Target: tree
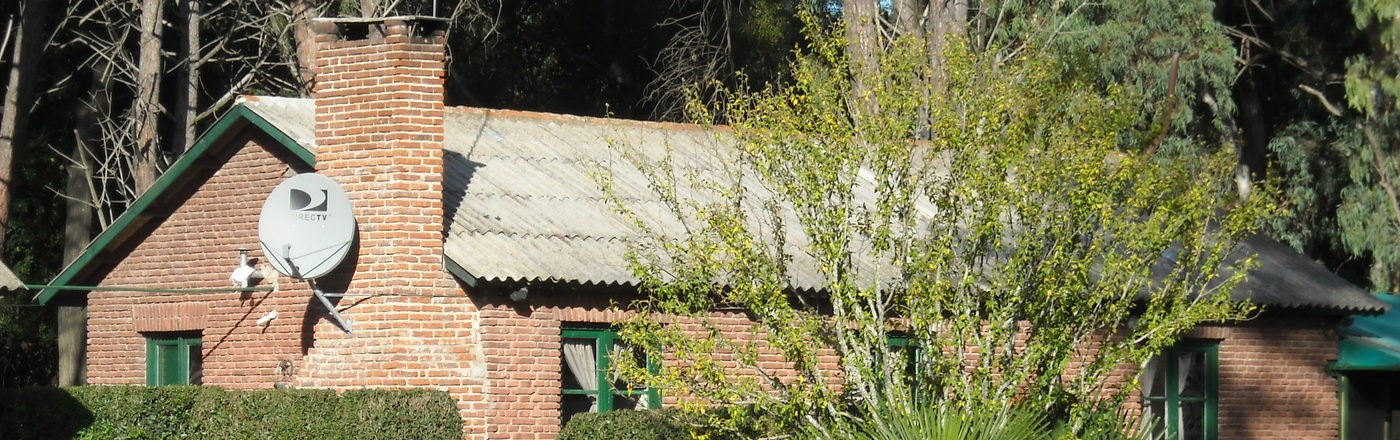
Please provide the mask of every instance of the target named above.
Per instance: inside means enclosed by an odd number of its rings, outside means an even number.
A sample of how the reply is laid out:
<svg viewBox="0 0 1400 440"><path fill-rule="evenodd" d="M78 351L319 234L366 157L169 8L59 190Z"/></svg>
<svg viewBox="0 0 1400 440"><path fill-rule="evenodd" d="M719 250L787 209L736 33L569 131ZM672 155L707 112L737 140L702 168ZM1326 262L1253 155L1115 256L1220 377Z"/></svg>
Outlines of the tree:
<svg viewBox="0 0 1400 440"><path fill-rule="evenodd" d="M12 195L12 185L15 172L16 157L21 153L25 140L25 131L32 108L29 104L34 94L34 81L47 33L47 0L25 2L21 7L22 11L15 45L11 52L8 83L4 95L3 114L0 118L0 249L4 248L4 237L9 224L9 211Z"/></svg>
<svg viewBox="0 0 1400 440"><path fill-rule="evenodd" d="M622 338L652 355L672 358L655 374L635 362L621 362L628 377L715 405L734 405L819 430L853 416L874 417L921 402L961 410L989 400L1059 414L1078 424L1096 405L1121 402L1132 388L1105 386L1201 322L1227 322L1247 316L1252 307L1227 299L1251 262L1227 259L1226 251L1270 209L1266 195L1239 198L1228 184L1236 153L1227 147L1193 160L1141 154L1148 136L1119 136L1143 128L1142 115L1121 87L1061 75L1055 57L1029 46L1010 58L972 49L966 40L953 37L941 57L947 80L941 93L926 93L932 69L926 41L900 37L875 54L879 76L860 78L878 113L854 107L855 80L843 28L825 28L808 18L809 50L796 55L791 85L730 96L724 109L732 125L731 150L721 152L725 165L709 174L649 160L643 146L620 146L641 170L652 170L653 187L683 231L631 217L650 239L635 242L629 258L642 281L643 299L624 305L637 312L622 328ZM746 337L724 333L713 314L718 309L739 309L754 322ZM817 293L790 289L791 276L804 269L820 271L826 287ZM787 378L759 359L762 347L777 351L797 376ZM891 352L890 335L906 335L924 356L904 356ZM839 371L824 370L817 361L827 348L839 358ZM925 142L911 139L927 113L932 136ZM622 213L637 208L617 200Z"/></svg>
<svg viewBox="0 0 1400 440"><path fill-rule="evenodd" d="M1400 233L1400 162L1397 133L1400 128L1400 73L1400 5L1390 2L1361 0L1352 2L1352 12L1356 19L1356 25L1366 36L1369 52L1348 59L1346 79L1347 102L1361 117L1344 148L1352 182L1342 192L1343 202L1337 213L1343 241L1352 252L1368 254L1372 259L1370 278L1375 288L1382 291L1390 291L1400 285Z"/></svg>

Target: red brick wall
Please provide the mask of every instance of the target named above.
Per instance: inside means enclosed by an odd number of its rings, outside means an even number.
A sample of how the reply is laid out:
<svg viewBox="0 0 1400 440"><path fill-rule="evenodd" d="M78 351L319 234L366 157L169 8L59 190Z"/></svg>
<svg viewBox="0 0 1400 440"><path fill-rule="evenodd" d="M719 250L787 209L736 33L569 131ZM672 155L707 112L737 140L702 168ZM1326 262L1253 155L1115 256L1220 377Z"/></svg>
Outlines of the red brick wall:
<svg viewBox="0 0 1400 440"><path fill-rule="evenodd" d="M535 439L552 439L558 435L560 428L562 365L562 328L575 324L610 324L623 320L625 313L608 308L609 302L620 298L605 291L590 290L578 291L571 290L551 291L536 287L531 290L529 302L513 303L501 292L478 293L472 296L480 307L481 344L485 356L488 381L485 417L488 421L487 433L490 438ZM740 312L716 312L710 317L718 330L733 341L765 345L748 331L752 323ZM793 377L791 367L774 354L762 356L762 367L783 378ZM833 352L827 351L819 361L838 378L837 360ZM731 361L725 364L733 374L754 378L758 374ZM662 392L663 406L675 405L680 397ZM686 326L698 335L705 334L697 324L686 321L672 324Z"/></svg>
<svg viewBox="0 0 1400 440"><path fill-rule="evenodd" d="M317 22L316 82L314 90L318 172L336 181L346 190L358 223L358 242L350 259L342 267L317 283L327 292L346 295L337 303L342 315L353 323L353 334L346 334L324 320L318 321L296 384L300 386L335 388L380 387L426 387L446 390L457 400L469 438L483 435L488 420L482 416L485 370L477 334L477 308L443 266L443 102L444 47L442 30L432 31L433 22L388 18L380 23Z"/></svg>
<svg viewBox="0 0 1400 440"><path fill-rule="evenodd" d="M1270 319L1261 319L1231 328L1228 335L1219 345L1220 375L1219 427L1221 439L1333 439L1339 437L1340 415L1337 381L1326 373L1325 368L1337 355L1337 337L1333 329L1335 321L1329 320L1281 317Z"/></svg>
<svg viewBox="0 0 1400 440"><path fill-rule="evenodd" d="M124 292L93 292L89 294L88 384L145 384L145 339L137 328L178 330L202 329L205 364L204 382L234 388L266 388L289 378L277 376L279 362L290 362L294 370L301 357L300 328L309 293L303 289L287 289L277 292L231 292L188 294ZM156 231L133 247L98 284L114 286L174 289L230 288L229 275L238 263L237 247L252 249L250 256L260 264L263 260L257 242L257 223L263 197L288 175L289 152L272 153L260 145L272 145L269 139L249 136L233 138L233 146L242 146L225 164L195 188L171 188L175 191L194 190L188 202L174 207L168 218L153 225ZM149 318L138 322L139 307L170 308L183 315L164 327L154 327ZM253 325L255 320L274 309L280 315L265 328Z"/></svg>

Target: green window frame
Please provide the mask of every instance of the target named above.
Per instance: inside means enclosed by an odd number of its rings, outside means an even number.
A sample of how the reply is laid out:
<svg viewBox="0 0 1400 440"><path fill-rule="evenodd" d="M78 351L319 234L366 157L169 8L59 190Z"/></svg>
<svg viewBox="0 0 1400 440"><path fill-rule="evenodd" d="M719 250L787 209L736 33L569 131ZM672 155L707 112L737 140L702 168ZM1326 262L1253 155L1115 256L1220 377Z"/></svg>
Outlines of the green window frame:
<svg viewBox="0 0 1400 440"><path fill-rule="evenodd" d="M159 334L146 336L146 382L148 386L183 385L200 385L202 380L202 336L197 334Z"/></svg>
<svg viewBox="0 0 1400 440"><path fill-rule="evenodd" d="M648 387L630 386L612 377L612 366L615 347L621 347L621 341L614 329L600 328L566 327L562 331L564 351L561 355L562 390L561 422L565 423L575 414L586 412L605 412L642 406L653 409L662 407L659 392L654 388ZM591 359L595 386L582 385L582 381L572 377L574 373L570 366L568 348L579 344L592 347ZM658 371L659 365L651 359L647 359L647 368L653 372ZM590 408L594 400L597 406Z"/></svg>
<svg viewBox="0 0 1400 440"><path fill-rule="evenodd" d="M1155 432L1170 440L1218 440L1218 412L1219 368L1218 343L1211 341L1182 341L1155 357L1143 380L1144 409L1151 414Z"/></svg>
<svg viewBox="0 0 1400 440"><path fill-rule="evenodd" d="M890 350L891 354L898 354L902 356L905 363L905 377L911 380L908 384L916 389L919 382L919 375L924 354L922 348L908 335L901 333L896 333L887 336L887 344Z"/></svg>

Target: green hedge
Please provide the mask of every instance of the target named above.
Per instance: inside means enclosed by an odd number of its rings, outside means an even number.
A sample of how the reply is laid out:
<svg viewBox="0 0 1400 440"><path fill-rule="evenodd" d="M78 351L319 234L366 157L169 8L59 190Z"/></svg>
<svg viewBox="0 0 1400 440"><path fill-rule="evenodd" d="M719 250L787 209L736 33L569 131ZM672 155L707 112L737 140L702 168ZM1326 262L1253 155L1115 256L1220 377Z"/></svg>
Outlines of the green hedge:
<svg viewBox="0 0 1400 440"><path fill-rule="evenodd" d="M689 431L679 418L680 414L674 411L642 410L624 410L604 413L582 413L573 416L560 433L559 440L666 440L691 438Z"/></svg>
<svg viewBox="0 0 1400 440"><path fill-rule="evenodd" d="M584 413L573 416L561 431L560 440L687 440L695 438L715 440L745 440L757 438L779 438L787 436L772 429L780 424L772 423L771 416L757 413L751 406L730 406L706 409L698 412L687 412L677 409L612 411L607 413Z"/></svg>
<svg viewBox="0 0 1400 440"><path fill-rule="evenodd" d="M334 391L309 389L230 391L215 387L185 386L157 387L90 386L67 388L40 387L0 390L0 440L77 438L82 439L167 439L190 438L213 439L460 439L462 426L454 401L444 392L421 390L356 390L338 394Z"/></svg>

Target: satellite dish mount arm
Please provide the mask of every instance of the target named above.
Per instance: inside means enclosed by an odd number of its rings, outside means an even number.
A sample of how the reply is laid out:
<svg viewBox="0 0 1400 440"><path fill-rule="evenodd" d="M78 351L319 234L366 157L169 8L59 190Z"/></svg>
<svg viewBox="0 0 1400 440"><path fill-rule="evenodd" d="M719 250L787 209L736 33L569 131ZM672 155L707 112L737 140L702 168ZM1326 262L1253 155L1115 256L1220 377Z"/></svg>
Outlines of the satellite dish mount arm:
<svg viewBox="0 0 1400 440"><path fill-rule="evenodd" d="M347 334L352 334L352 322L347 318L340 315L336 308L329 300L326 293L319 288L314 279L307 280L312 288L314 295L326 309L330 316L341 329Z"/></svg>

